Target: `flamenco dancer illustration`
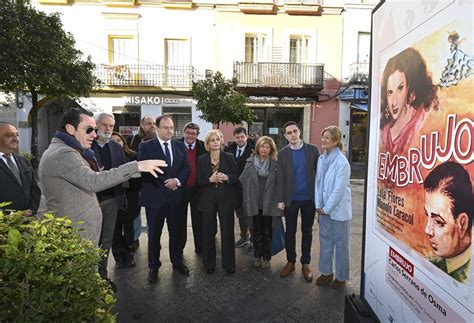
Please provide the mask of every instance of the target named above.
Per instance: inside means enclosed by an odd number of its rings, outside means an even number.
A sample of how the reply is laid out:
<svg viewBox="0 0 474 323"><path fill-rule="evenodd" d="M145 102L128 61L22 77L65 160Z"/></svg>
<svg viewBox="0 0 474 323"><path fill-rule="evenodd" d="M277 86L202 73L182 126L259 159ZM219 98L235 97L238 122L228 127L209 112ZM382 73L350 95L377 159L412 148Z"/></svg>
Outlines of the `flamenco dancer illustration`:
<svg viewBox="0 0 474 323"><path fill-rule="evenodd" d="M453 85L457 85L460 80L464 78L468 78L473 73L474 63L474 59L460 49L459 50L459 46L466 38L460 39L458 32L454 31L448 33L448 42L450 43L450 47L451 57L447 59L447 64L444 69L441 76L439 85L442 89Z"/></svg>

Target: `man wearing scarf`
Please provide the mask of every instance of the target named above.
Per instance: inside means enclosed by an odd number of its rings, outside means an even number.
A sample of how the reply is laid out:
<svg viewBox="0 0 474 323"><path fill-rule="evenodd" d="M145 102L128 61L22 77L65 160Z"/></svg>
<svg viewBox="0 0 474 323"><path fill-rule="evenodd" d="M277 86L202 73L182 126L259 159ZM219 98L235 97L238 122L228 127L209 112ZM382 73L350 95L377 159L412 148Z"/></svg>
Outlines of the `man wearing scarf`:
<svg viewBox="0 0 474 323"><path fill-rule="evenodd" d="M102 223L102 214L96 193L115 186L133 177L141 177L140 172L149 172L156 176L156 172L163 173L159 168L167 165L163 160L149 160L142 162L130 162L107 171L100 172L98 164L91 146L96 136L95 130L96 124L91 112L83 109L73 108L65 112L60 119L58 128L47 150L43 153L39 167L39 176L48 209L60 216L67 216L72 219L75 226L82 229L79 234L88 239L92 240L94 244L98 246Z"/></svg>

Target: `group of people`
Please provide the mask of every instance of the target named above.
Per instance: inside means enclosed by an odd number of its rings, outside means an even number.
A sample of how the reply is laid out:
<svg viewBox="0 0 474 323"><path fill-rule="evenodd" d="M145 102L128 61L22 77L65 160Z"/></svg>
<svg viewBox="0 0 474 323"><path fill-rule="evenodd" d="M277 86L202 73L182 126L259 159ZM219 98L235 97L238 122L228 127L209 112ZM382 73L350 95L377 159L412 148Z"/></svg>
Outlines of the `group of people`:
<svg viewBox="0 0 474 323"><path fill-rule="evenodd" d="M351 194L349 185L350 169L348 161L342 153L341 132L336 126L326 128L322 133L322 156L317 146L303 142L298 124L291 121L283 125L282 132L289 144L278 152L273 138L264 135L255 142L248 138L245 127L234 128L234 142L225 147L222 132L218 129L207 131L202 142L198 139L200 127L192 122L185 125L183 139L172 139L175 132L172 116L162 115L155 119L146 116L141 122L140 133L128 139L113 131L115 122L113 114L101 113L94 118L91 112L76 107L64 113L48 149L44 152L39 165L39 179L48 210L60 215L68 215L80 229L79 233L105 251L97 271L107 280L107 259L110 249L119 268L134 267L133 251L137 238L135 230L141 207L145 208L148 231L148 282L157 282L160 265L161 235L166 220L169 233L169 254L173 269L184 275L190 274L182 255L187 241L187 212L190 205L195 253L202 257L204 268L208 275L216 271L216 239L218 218L221 236L222 267L228 275L235 272L235 248L247 245L251 247L255 267L268 268L270 264L273 226L277 217L284 217L286 224L285 243L287 262L280 274L284 278L295 271L297 218L301 214L301 261L303 277L309 282L314 279L310 268L313 225L316 213L320 228L320 253L318 285L332 281L332 288L340 288L349 277L349 244L351 212ZM9 181L17 181L22 190L14 195L3 190L0 195L1 201L12 200L12 209L37 211L41 194L28 161L17 154L13 154L16 164L27 168L18 180L8 158L17 147L19 134L12 125L3 122L0 126L0 148L2 161L0 169L8 172ZM234 231L234 213L238 216L241 232L239 241L235 242Z"/></svg>

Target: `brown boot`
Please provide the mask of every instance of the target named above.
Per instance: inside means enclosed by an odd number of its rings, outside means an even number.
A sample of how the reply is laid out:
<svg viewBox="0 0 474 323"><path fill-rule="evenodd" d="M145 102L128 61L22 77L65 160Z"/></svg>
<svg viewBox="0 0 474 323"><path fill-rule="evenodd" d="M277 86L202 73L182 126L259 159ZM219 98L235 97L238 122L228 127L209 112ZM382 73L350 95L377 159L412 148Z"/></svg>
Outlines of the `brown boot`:
<svg viewBox="0 0 474 323"><path fill-rule="evenodd" d="M310 269L308 264L303 264L302 267L302 272L304 277L307 282L312 282L313 278L313 275Z"/></svg>
<svg viewBox="0 0 474 323"><path fill-rule="evenodd" d="M345 282L346 281L341 281L337 279L336 279L332 282L331 287L331 289L338 289L344 286Z"/></svg>
<svg viewBox="0 0 474 323"><path fill-rule="evenodd" d="M289 275L289 274L295 270L295 264L290 262L288 262L282 270L280 274L280 277L284 278L285 277Z"/></svg>
<svg viewBox="0 0 474 323"><path fill-rule="evenodd" d="M318 285L322 285L328 282L332 281L333 277L333 274L329 275L322 275L316 280L316 284Z"/></svg>

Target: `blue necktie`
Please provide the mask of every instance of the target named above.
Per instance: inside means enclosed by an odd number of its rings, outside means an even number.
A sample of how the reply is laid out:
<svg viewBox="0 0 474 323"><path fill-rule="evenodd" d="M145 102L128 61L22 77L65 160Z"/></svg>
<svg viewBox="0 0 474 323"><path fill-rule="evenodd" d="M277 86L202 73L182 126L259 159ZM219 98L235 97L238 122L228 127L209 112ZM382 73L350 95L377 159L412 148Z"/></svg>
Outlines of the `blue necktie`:
<svg viewBox="0 0 474 323"><path fill-rule="evenodd" d="M236 159L239 159L240 158L242 153L242 149L239 148L238 151Z"/></svg>
<svg viewBox="0 0 474 323"><path fill-rule="evenodd" d="M163 143L165 147L165 159L168 166L169 167L171 167L171 155L170 151L168 147L168 143L166 142L164 143Z"/></svg>

